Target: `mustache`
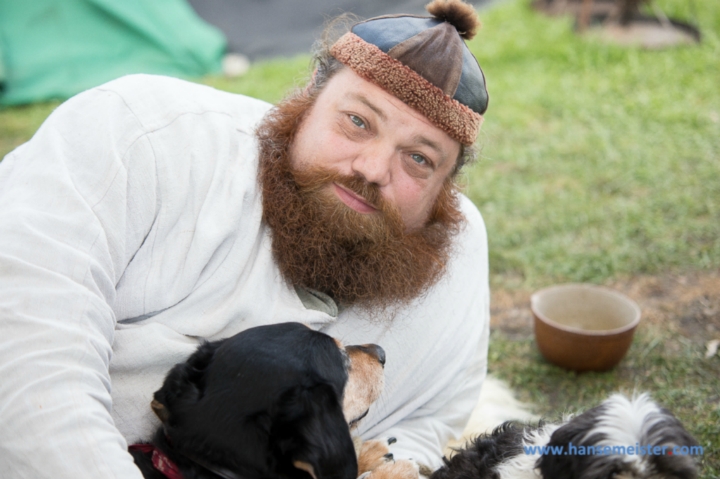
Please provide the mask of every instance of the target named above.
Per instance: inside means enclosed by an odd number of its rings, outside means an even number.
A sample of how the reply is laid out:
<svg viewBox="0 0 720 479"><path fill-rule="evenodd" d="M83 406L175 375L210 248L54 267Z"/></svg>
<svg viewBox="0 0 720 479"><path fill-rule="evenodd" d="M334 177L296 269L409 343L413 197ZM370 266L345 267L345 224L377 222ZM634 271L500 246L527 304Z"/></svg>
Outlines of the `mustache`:
<svg viewBox="0 0 720 479"><path fill-rule="evenodd" d="M369 182L360 175L346 175L323 168L319 167L309 167L300 169L294 169L292 173L295 181L302 191L316 193L322 189L328 184L335 183L346 188L362 198L364 201L384 215L396 216L400 215L397 209L384 198L380 190L379 185Z"/></svg>

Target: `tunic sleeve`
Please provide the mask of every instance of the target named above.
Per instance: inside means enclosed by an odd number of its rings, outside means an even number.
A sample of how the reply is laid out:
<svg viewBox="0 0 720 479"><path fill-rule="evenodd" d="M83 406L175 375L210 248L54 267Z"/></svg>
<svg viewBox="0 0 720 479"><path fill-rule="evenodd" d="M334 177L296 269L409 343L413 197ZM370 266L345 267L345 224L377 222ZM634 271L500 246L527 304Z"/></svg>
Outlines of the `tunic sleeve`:
<svg viewBox="0 0 720 479"><path fill-rule="evenodd" d="M112 306L115 300L115 287L152 224L156 206L153 153L134 114L116 93L95 89L82 94L61 105L47 120L32 139L12 152L0 164L0 445L0 477L49 478L142 478L126 450L127 444L111 420L111 386L108 372L116 318Z"/></svg>

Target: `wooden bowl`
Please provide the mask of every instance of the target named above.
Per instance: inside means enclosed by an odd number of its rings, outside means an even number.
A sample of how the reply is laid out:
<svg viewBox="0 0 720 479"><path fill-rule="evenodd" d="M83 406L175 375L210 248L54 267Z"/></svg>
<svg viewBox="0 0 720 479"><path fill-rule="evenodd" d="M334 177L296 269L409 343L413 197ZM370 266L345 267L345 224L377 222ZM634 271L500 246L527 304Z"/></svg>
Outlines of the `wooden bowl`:
<svg viewBox="0 0 720 479"><path fill-rule="evenodd" d="M607 288L586 284L565 284L542 289L531 296L531 308L534 318L534 326L536 342L541 353L550 362L558 366L575 371L606 371L617 365L625 355L631 344L634 332L640 320L641 312L637 304L626 296Z"/></svg>

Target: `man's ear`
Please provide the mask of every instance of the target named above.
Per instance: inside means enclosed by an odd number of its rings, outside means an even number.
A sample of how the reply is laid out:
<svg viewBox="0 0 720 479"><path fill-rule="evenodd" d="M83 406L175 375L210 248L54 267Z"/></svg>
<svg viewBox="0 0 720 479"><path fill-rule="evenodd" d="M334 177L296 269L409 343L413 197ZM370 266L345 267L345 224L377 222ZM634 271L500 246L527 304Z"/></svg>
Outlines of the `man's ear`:
<svg viewBox="0 0 720 479"><path fill-rule="evenodd" d="M164 424L168 423L173 413L179 406L193 404L202 396L205 384L205 372L221 342L204 343L183 363L176 364L167 375L161 389L154 393L154 398L151 404L151 408Z"/></svg>
<svg viewBox="0 0 720 479"><path fill-rule="evenodd" d="M293 467L305 471L314 479L357 479L357 460L348 425L343 414L340 400L331 386L326 384L318 384L310 387L298 386L285 393L273 409L271 432L271 445L283 459L289 461Z"/></svg>

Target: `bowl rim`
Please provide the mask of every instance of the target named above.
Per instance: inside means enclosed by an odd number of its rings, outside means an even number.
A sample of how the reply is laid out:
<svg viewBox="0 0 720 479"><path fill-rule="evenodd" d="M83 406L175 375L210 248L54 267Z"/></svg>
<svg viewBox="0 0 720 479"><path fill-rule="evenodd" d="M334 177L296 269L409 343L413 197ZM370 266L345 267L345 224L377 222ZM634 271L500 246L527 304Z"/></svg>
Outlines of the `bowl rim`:
<svg viewBox="0 0 720 479"><path fill-rule="evenodd" d="M636 328L641 319L642 313L638 304L633 300L627 296L615 290L610 288L589 283L565 283L551 286L538 290L531 295L530 306L533 316L547 325L563 331L577 334L585 336L593 336L597 337L617 335ZM537 310L536 305L540 295L551 290L568 288L569 287L581 288L591 290L602 291L618 298L626 302L635 312L633 320L626 325L617 328L605 330L589 330L563 325L552 320Z"/></svg>

